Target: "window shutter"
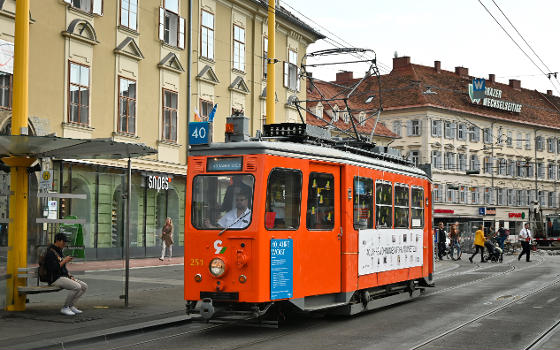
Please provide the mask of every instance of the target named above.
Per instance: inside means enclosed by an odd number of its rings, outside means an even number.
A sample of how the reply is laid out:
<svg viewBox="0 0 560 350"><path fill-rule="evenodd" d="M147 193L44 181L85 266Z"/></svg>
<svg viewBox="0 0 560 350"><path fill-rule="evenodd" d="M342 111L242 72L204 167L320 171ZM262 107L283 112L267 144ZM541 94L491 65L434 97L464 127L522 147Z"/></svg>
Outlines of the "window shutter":
<svg viewBox="0 0 560 350"><path fill-rule="evenodd" d="M288 87L289 81L289 64L288 62L284 62L283 66L284 72L284 87Z"/></svg>
<svg viewBox="0 0 560 350"><path fill-rule="evenodd" d="M422 134L422 120L418 120L418 134L415 136L421 136Z"/></svg>
<svg viewBox="0 0 560 350"><path fill-rule="evenodd" d="M296 73L297 71L296 80L296 89L299 93L300 91L301 86L300 75L300 69L298 66Z"/></svg>
<svg viewBox="0 0 560 350"><path fill-rule="evenodd" d="M457 135L457 124L454 122L452 122L451 125L451 133L450 138L455 139Z"/></svg>
<svg viewBox="0 0 560 350"><path fill-rule="evenodd" d="M182 49L184 49L185 43L185 19L181 17L179 19L178 44L178 47Z"/></svg>
<svg viewBox="0 0 560 350"><path fill-rule="evenodd" d="M103 0L93 0L92 6L92 10L93 14L102 15L103 15Z"/></svg>
<svg viewBox="0 0 560 350"><path fill-rule="evenodd" d="M407 136L411 136L412 134L412 122L413 121L409 120L407 122Z"/></svg>
<svg viewBox="0 0 560 350"><path fill-rule="evenodd" d="M164 9L160 7L159 10L159 39L163 41L164 39L164 29L165 15L165 11Z"/></svg>

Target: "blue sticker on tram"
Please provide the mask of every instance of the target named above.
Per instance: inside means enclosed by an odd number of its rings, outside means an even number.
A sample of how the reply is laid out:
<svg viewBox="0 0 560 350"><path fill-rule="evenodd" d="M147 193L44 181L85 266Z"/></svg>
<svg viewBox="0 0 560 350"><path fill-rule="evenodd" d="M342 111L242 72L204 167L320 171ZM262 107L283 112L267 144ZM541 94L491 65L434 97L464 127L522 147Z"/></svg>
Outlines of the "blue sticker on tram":
<svg viewBox="0 0 560 350"><path fill-rule="evenodd" d="M271 292L270 300L284 299L293 297L293 239L272 239L271 242L270 274Z"/></svg>

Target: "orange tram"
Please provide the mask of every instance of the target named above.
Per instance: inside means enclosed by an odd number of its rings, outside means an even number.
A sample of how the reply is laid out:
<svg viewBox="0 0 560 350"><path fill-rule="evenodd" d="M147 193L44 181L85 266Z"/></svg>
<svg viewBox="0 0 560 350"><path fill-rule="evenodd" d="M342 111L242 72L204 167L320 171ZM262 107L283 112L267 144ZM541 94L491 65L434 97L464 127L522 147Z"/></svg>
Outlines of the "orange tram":
<svg viewBox="0 0 560 350"><path fill-rule="evenodd" d="M205 320L258 319L264 320L281 317L290 311L323 311L350 315L411 299L420 295L425 287L432 286L433 260L431 181L424 172L396 154L387 153L388 149L371 145L336 142L308 136L311 126L302 124L266 125L264 136L256 140L218 143L191 147L188 164L185 235L184 295L188 314L200 314Z"/></svg>

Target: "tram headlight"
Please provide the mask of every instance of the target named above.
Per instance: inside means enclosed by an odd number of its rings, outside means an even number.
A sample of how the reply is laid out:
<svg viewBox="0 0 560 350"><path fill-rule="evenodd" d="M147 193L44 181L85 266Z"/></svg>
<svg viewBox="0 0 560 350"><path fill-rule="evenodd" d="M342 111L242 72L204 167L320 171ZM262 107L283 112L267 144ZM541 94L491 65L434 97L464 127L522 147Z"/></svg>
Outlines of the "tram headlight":
<svg viewBox="0 0 560 350"><path fill-rule="evenodd" d="M215 277L219 277L223 275L225 272L225 263L222 259L218 258L213 258L215 259L212 259L209 265L209 270L211 274Z"/></svg>

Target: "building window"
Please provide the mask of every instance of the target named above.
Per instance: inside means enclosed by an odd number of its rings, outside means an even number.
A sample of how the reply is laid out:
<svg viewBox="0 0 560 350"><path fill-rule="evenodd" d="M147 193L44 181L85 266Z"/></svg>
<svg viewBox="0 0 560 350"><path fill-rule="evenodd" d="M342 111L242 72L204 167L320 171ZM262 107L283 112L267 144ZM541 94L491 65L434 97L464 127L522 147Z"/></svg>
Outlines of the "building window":
<svg viewBox="0 0 560 350"><path fill-rule="evenodd" d="M479 204L479 191L477 187L472 187L468 190L470 190L471 198L471 204Z"/></svg>
<svg viewBox="0 0 560 350"><path fill-rule="evenodd" d="M213 108L213 103L209 101L203 100L201 98L200 103L200 116L203 121L205 121L209 120L209 115Z"/></svg>
<svg viewBox="0 0 560 350"><path fill-rule="evenodd" d="M441 137L442 135L442 121L440 120L432 120L432 122L431 133L433 137Z"/></svg>
<svg viewBox="0 0 560 350"><path fill-rule="evenodd" d="M506 159L500 158L498 160L498 175L506 175L507 163Z"/></svg>
<svg viewBox="0 0 560 350"><path fill-rule="evenodd" d="M133 30L137 30L137 26L138 4L138 0L121 0L120 24L125 27L129 28Z"/></svg>
<svg viewBox="0 0 560 350"><path fill-rule="evenodd" d="M548 179L553 180L555 179L555 171L556 167L554 163L549 163L548 166Z"/></svg>
<svg viewBox="0 0 560 350"><path fill-rule="evenodd" d="M469 140L472 142L479 142L480 140L480 128L475 126L471 126L469 129L469 133L470 135Z"/></svg>
<svg viewBox="0 0 560 350"><path fill-rule="evenodd" d="M548 207L552 208L556 207L554 192L548 192Z"/></svg>
<svg viewBox="0 0 560 350"><path fill-rule="evenodd" d="M449 184L447 186L447 202L450 203L458 203L458 186Z"/></svg>
<svg viewBox="0 0 560 350"><path fill-rule="evenodd" d="M503 188L498 188L497 191L497 195L498 205L505 205L506 201L505 200L504 192L505 192Z"/></svg>
<svg viewBox="0 0 560 350"><path fill-rule="evenodd" d="M419 120L409 120L407 123L407 136L420 136L421 134L421 121Z"/></svg>
<svg viewBox="0 0 560 350"><path fill-rule="evenodd" d="M77 123L85 125L89 125L89 96L90 92L89 81L89 72L90 68L86 66L71 62L69 64L69 103L68 120L72 123Z"/></svg>
<svg viewBox="0 0 560 350"><path fill-rule="evenodd" d="M245 29L239 26L235 25L233 27L233 68L240 71L244 71L245 65Z"/></svg>
<svg viewBox="0 0 560 350"><path fill-rule="evenodd" d="M457 139L460 140L466 140L466 125L462 123L459 123L457 126Z"/></svg>
<svg viewBox="0 0 560 350"><path fill-rule="evenodd" d="M515 164L514 160L510 159L508 161L507 159L507 164L506 175L510 176L514 176L515 170Z"/></svg>
<svg viewBox="0 0 560 350"><path fill-rule="evenodd" d="M434 202L442 202L443 200L443 196L442 185L438 184L434 184L433 189L433 198Z"/></svg>
<svg viewBox="0 0 560 350"><path fill-rule="evenodd" d="M470 162L469 166L471 171L481 170L480 169L479 159L477 155L471 155L470 158Z"/></svg>
<svg viewBox="0 0 560 350"><path fill-rule="evenodd" d="M492 158L490 157L484 157L484 172L487 173L492 173L493 169L492 168Z"/></svg>
<svg viewBox="0 0 560 350"><path fill-rule="evenodd" d="M553 138L548 138L547 141L547 146L548 152L555 153L556 151L556 140Z"/></svg>
<svg viewBox="0 0 560 350"><path fill-rule="evenodd" d="M178 47L184 50L185 36L185 19L179 16L179 0L164 0L164 7L160 8L159 21L159 39L169 45Z"/></svg>
<svg viewBox="0 0 560 350"><path fill-rule="evenodd" d="M5 72L0 72L0 109L12 109L12 93L13 79L13 75Z"/></svg>
<svg viewBox="0 0 560 350"><path fill-rule="evenodd" d="M416 166L420 165L419 164L420 156L420 151L411 151L410 154L410 159L412 163Z"/></svg>
<svg viewBox="0 0 560 350"><path fill-rule="evenodd" d="M401 136L401 122L399 121L393 121L392 126L393 124L393 131L396 135Z"/></svg>
<svg viewBox="0 0 560 350"><path fill-rule="evenodd" d="M507 135L506 142L507 146L511 148L513 145L513 135L512 131L507 131Z"/></svg>
<svg viewBox="0 0 560 350"><path fill-rule="evenodd" d="M538 163L537 164L537 174L538 178L543 179L544 179L545 175L544 163L540 162Z"/></svg>
<svg viewBox="0 0 560 350"><path fill-rule="evenodd" d="M433 151L432 152L432 165L434 168L441 169L442 167L442 156L440 151L435 150Z"/></svg>
<svg viewBox="0 0 560 350"><path fill-rule="evenodd" d="M269 38L265 37L263 39L263 76L266 80L267 77L268 67L268 39Z"/></svg>
<svg viewBox="0 0 560 350"><path fill-rule="evenodd" d="M288 62L284 62L284 86L291 90L300 91L299 70L297 63L297 52L293 50L288 50Z"/></svg>
<svg viewBox="0 0 560 350"><path fill-rule="evenodd" d="M535 139L535 146L538 152L539 151L543 151L544 147L544 140L542 136L537 136Z"/></svg>
<svg viewBox="0 0 560 350"><path fill-rule="evenodd" d="M516 148L518 149L522 149L523 141L523 137L522 133L517 132L519 133L517 133Z"/></svg>
<svg viewBox="0 0 560 350"><path fill-rule="evenodd" d="M444 137L448 139L454 139L456 136L456 124L452 122L446 121L444 124Z"/></svg>
<svg viewBox="0 0 560 350"><path fill-rule="evenodd" d="M455 153L450 152L446 152L445 155L444 165L444 169L451 170L456 170L455 161Z"/></svg>
<svg viewBox="0 0 560 350"><path fill-rule="evenodd" d="M213 60L214 58L214 15L211 13L203 10L201 16L201 56Z"/></svg>
<svg viewBox="0 0 560 350"><path fill-rule="evenodd" d="M531 148L531 138L529 134L527 132L525 135L525 149L530 150Z"/></svg>
<svg viewBox="0 0 560 350"><path fill-rule="evenodd" d="M483 142L486 144L491 144L493 139L492 133L492 129L490 128L486 128L484 129L483 130Z"/></svg>
<svg viewBox="0 0 560 350"><path fill-rule="evenodd" d="M73 7L82 11L99 15L102 15L103 4L103 0L63 0L67 3Z"/></svg>
<svg viewBox="0 0 560 350"><path fill-rule="evenodd" d="M135 81L123 78L119 78L119 114L118 131L124 133L135 134L136 106L136 87L137 85Z"/></svg>
<svg viewBox="0 0 560 350"><path fill-rule="evenodd" d="M466 203L468 194L466 186L460 186L459 189L459 202L462 203Z"/></svg>
<svg viewBox="0 0 560 350"><path fill-rule="evenodd" d="M484 190L484 204L493 204L493 197L494 199L492 188L486 187Z"/></svg>
<svg viewBox="0 0 560 350"><path fill-rule="evenodd" d="M467 165L466 156L467 155L463 153L459 153L458 156L458 170L461 171L466 171Z"/></svg>
<svg viewBox="0 0 560 350"><path fill-rule="evenodd" d="M177 142L177 126L178 104L178 94L172 91L163 89L163 139L169 141L173 142Z"/></svg>

